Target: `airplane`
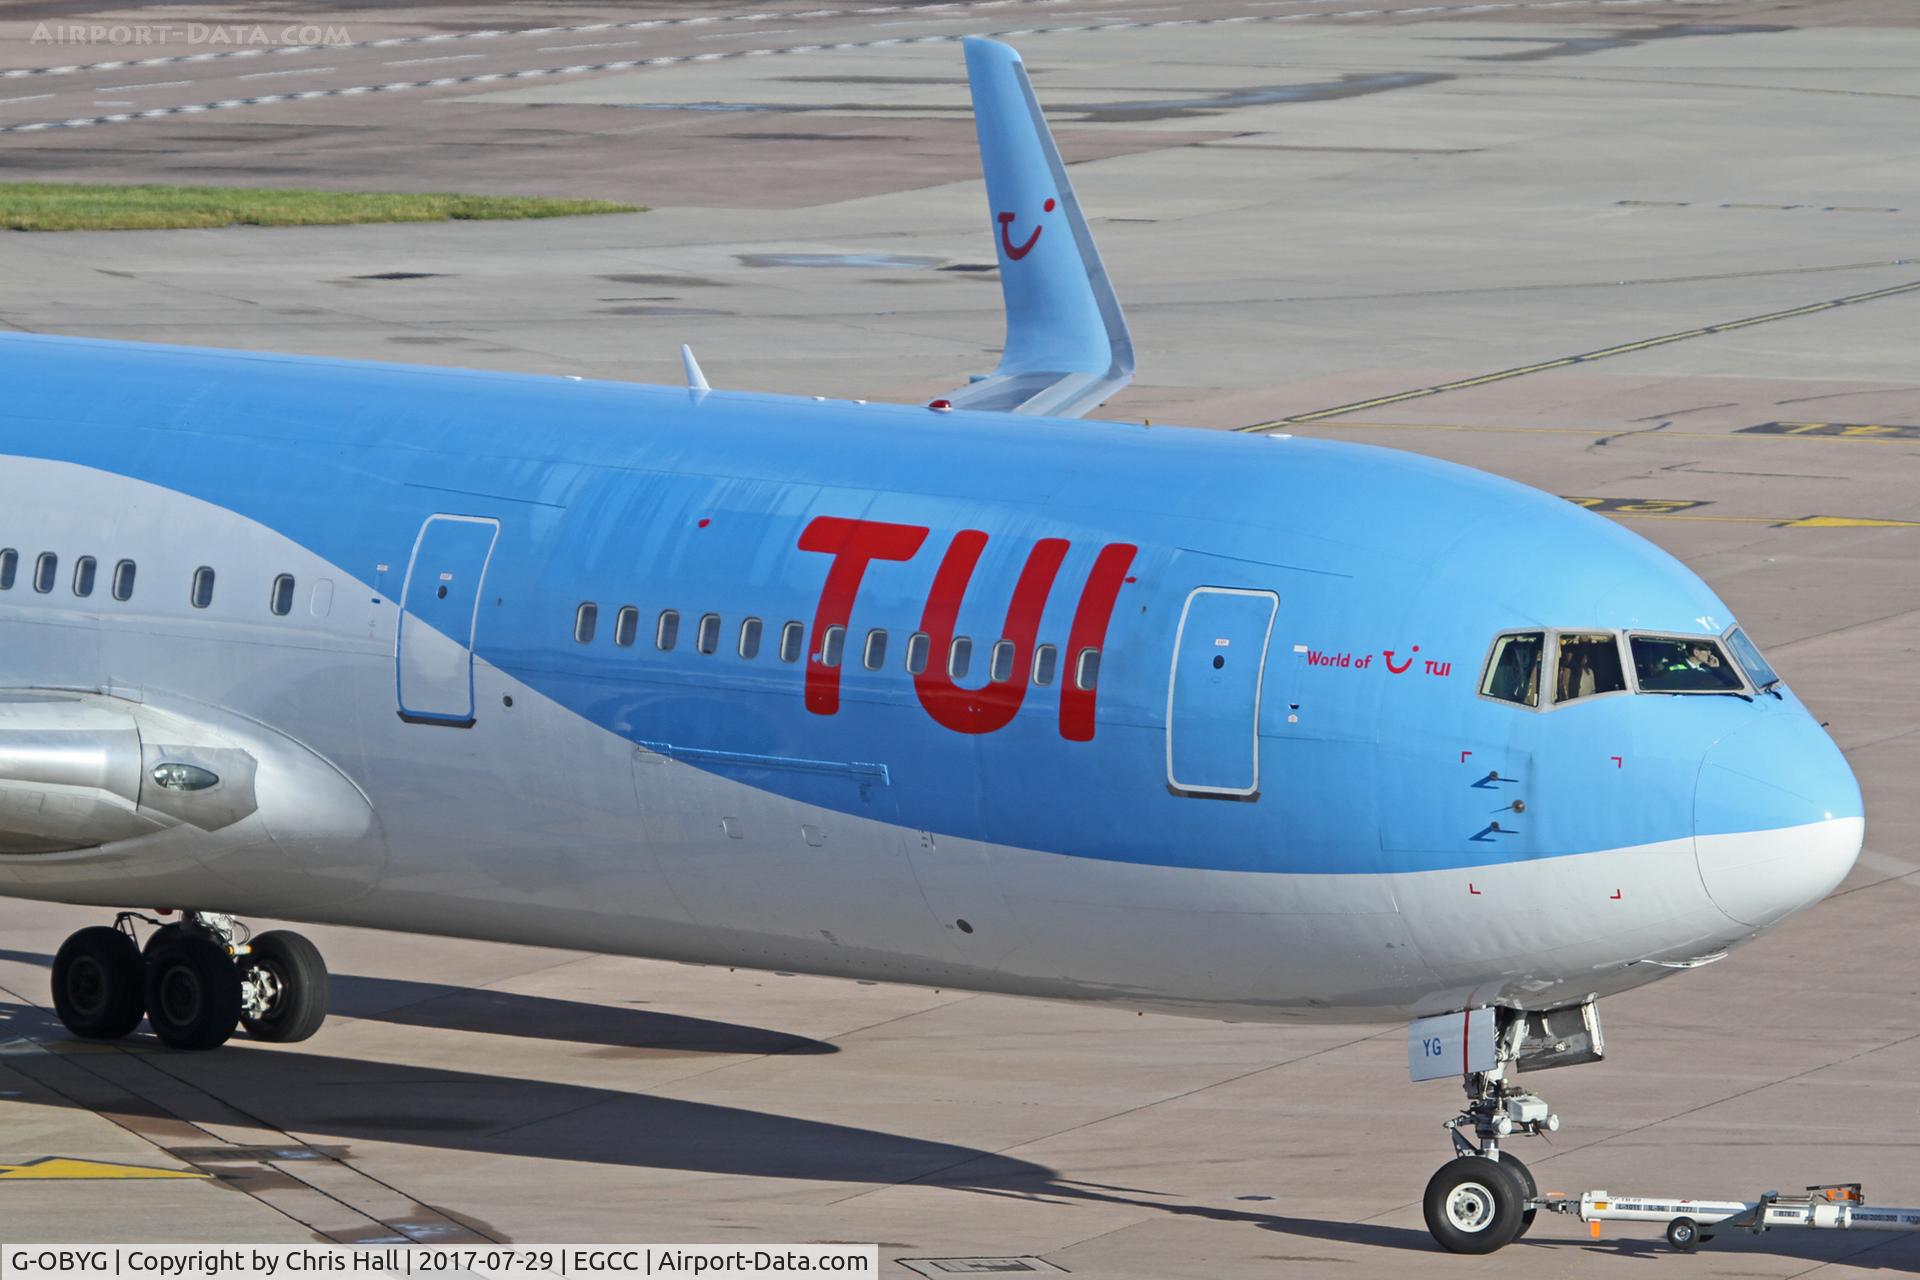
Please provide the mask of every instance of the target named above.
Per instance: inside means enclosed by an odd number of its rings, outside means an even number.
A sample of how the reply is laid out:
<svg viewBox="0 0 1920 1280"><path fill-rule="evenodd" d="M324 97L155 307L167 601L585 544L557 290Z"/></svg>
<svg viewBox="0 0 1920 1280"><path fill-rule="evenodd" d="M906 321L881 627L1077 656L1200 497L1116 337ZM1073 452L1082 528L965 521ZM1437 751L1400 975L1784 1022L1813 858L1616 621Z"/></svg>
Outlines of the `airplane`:
<svg viewBox="0 0 1920 1280"><path fill-rule="evenodd" d="M1080 419L1130 380L1135 357L1123 313L1017 52L976 37L964 44L1006 310L1005 353L995 371L922 406L713 391L688 352L685 388L20 334L0 337L0 638L0 894L116 910L63 943L52 967L54 1008L73 1035L113 1041L145 1022L166 1047L204 1051L238 1031L283 1044L313 1036L327 1013L327 968L315 945L290 929L251 933L248 916L1082 1001L1204 1018L1281 1023L1407 1021L1410 1076L1459 1079L1467 1092L1424 1212L1441 1246L1483 1254L1518 1238L1540 1207L1531 1173L1502 1143L1559 1124L1519 1075L1604 1054L1596 1000L1713 961L1824 897L1853 865L1865 829L1860 789L1838 749L1699 576L1618 524L1508 479L1398 451L1310 439Z"/></svg>

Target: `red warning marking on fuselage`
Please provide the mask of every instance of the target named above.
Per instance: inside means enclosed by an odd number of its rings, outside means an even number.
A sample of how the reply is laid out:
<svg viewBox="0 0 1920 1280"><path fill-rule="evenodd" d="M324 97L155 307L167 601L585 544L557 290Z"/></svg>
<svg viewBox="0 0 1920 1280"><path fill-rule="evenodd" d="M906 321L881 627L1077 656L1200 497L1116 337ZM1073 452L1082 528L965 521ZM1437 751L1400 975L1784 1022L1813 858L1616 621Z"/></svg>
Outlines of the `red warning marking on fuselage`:
<svg viewBox="0 0 1920 1280"><path fill-rule="evenodd" d="M1622 900L1622 892L1620 889L1616 889L1610 900Z"/></svg>
<svg viewBox="0 0 1920 1280"><path fill-rule="evenodd" d="M1469 884L1469 894L1475 896L1481 896L1481 892L1471 881Z"/></svg>
<svg viewBox="0 0 1920 1280"><path fill-rule="evenodd" d="M1623 768L1623 757L1618 755L1610 756L1610 758L1615 764L1617 768Z"/></svg>
<svg viewBox="0 0 1920 1280"><path fill-rule="evenodd" d="M1471 750L1462 750L1460 753L1460 762L1464 763L1473 753Z"/></svg>
<svg viewBox="0 0 1920 1280"><path fill-rule="evenodd" d="M1011 227L1017 216L1015 212L999 212L997 218L1000 225L1000 234L1003 248L1008 257L1014 261L1022 260L1036 245L1044 228L1042 224L1037 222L1032 232L1021 245L1014 245L1010 233ZM1042 212L1052 212L1056 206L1056 200L1050 197L1044 203Z"/></svg>

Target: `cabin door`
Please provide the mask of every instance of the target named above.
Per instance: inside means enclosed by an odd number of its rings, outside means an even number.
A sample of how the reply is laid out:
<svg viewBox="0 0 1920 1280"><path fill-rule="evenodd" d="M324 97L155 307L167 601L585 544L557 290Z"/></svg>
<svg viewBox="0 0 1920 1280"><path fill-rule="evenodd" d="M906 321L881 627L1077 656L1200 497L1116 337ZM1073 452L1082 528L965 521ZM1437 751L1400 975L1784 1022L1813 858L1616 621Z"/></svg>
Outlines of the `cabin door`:
<svg viewBox="0 0 1920 1280"><path fill-rule="evenodd" d="M1189 795L1251 797L1258 793L1258 727L1264 665L1279 601L1272 592L1202 587L1189 594L1178 630L1170 682L1167 725L1168 782L1174 790Z"/></svg>
<svg viewBox="0 0 1920 1280"><path fill-rule="evenodd" d="M402 717L413 722L467 726L475 720L472 654L484 576L499 532L499 522L490 518L439 514L429 517L419 532L403 586L396 644L398 706Z"/></svg>

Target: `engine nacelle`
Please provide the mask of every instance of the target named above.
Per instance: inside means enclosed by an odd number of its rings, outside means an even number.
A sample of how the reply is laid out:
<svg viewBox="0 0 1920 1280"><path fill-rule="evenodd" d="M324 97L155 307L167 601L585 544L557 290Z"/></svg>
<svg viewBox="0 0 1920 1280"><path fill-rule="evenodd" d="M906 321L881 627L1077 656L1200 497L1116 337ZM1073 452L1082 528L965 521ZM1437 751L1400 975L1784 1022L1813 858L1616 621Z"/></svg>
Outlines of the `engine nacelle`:
<svg viewBox="0 0 1920 1280"><path fill-rule="evenodd" d="M0 889L76 900L213 906L217 881L245 885L251 897L275 884L299 891L299 904L359 896L375 883L385 855L374 812L365 794L331 762L282 733L232 713L182 702L169 705L79 692L24 690L0 694Z"/></svg>

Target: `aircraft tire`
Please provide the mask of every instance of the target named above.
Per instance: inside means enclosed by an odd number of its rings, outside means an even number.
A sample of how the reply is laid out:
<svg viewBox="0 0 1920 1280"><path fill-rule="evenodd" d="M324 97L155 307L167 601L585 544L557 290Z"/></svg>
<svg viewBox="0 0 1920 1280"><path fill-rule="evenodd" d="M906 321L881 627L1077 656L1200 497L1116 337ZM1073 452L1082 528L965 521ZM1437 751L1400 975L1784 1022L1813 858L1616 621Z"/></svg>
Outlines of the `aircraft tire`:
<svg viewBox="0 0 1920 1280"><path fill-rule="evenodd" d="M1513 1174L1520 1184L1523 1201L1530 1201L1538 1195L1537 1184L1528 1166L1516 1157L1502 1150L1499 1163ZM1515 1235L1516 1240L1527 1235L1538 1214L1537 1208L1530 1205L1522 1213L1520 1228Z"/></svg>
<svg viewBox="0 0 1920 1280"><path fill-rule="evenodd" d="M1524 1195L1520 1179L1503 1164L1479 1156L1460 1156L1440 1168L1429 1181L1423 1201L1424 1218L1437 1243L1452 1253L1488 1255L1515 1239L1522 1227Z"/></svg>
<svg viewBox="0 0 1920 1280"><path fill-rule="evenodd" d="M110 926L94 926L77 931L60 946L52 968L52 993L55 1010L62 1024L75 1035L86 1039L113 1040L130 1034L144 1015L143 970L139 948L129 936Z"/></svg>
<svg viewBox="0 0 1920 1280"><path fill-rule="evenodd" d="M323 957L307 937L293 931L279 930L262 933L251 942L249 953L241 960L240 973L244 982L255 968L268 974L276 997L259 1016L241 1015L250 1037L267 1042L292 1043L307 1040L319 1030L328 1013L330 980Z"/></svg>
<svg viewBox="0 0 1920 1280"><path fill-rule="evenodd" d="M224 1043L238 1026L242 1007L239 969L225 948L207 938L184 934L170 938L149 950L146 959L145 990L148 1023L161 1041L173 1049L196 1051L213 1049Z"/></svg>

